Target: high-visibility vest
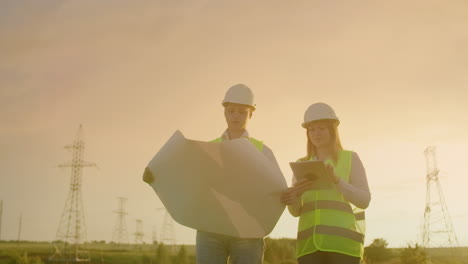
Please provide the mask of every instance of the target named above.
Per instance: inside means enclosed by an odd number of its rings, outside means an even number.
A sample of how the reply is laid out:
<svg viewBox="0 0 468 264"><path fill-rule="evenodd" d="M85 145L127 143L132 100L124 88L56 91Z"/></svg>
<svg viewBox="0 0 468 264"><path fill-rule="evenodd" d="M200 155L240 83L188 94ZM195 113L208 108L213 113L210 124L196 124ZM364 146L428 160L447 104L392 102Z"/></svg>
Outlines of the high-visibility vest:
<svg viewBox="0 0 468 264"><path fill-rule="evenodd" d="M252 137L250 137L248 138L251 143L261 152L263 151L263 142L256 139ZM217 138L211 141L212 142L222 142L224 138L220 137L218 138Z"/></svg>
<svg viewBox="0 0 468 264"><path fill-rule="evenodd" d="M329 189L311 190L305 191L301 197L302 206L298 229L296 253L298 258L299 257L318 251L335 252L356 257L362 257L363 253L364 236L365 232L364 213L362 209L354 211L351 205L335 187ZM349 182L349 178L351 171L352 151L339 151L336 164L330 160L325 161L333 166L335 174L346 182Z"/></svg>

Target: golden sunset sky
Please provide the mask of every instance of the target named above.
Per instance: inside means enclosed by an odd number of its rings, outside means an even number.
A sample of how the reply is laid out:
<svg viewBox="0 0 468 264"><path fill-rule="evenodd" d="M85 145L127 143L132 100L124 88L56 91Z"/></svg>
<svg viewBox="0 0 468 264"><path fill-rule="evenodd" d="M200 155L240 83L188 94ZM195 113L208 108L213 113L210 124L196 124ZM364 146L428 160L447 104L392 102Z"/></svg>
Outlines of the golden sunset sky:
<svg viewBox="0 0 468 264"><path fill-rule="evenodd" d="M4 204L1 240L17 239L19 215L23 215L21 240L54 240L69 188L70 171L56 166L71 159L71 154L61 147L72 143L79 125L83 123L86 145L85 159L97 163L100 169L84 169L82 193L89 240L111 240L116 220L117 196L127 197L127 228L130 234L135 233L135 218L144 220L145 241L150 242L153 229L159 234L162 223L162 205L154 191L140 179L144 168L173 132L180 129L187 138L206 141L217 138L226 128L221 102L227 89L238 82L248 85L255 92L257 108L248 128L251 135L265 142L274 152L288 183L292 180L289 162L305 155L305 133L301 125L304 112L311 103L326 102L334 108L341 121L339 129L344 147L357 152L365 166L373 199L367 211L366 246L375 238L386 238L391 247L405 246L409 243L420 242L426 193L424 148L436 145L441 184L460 245L468 246L467 170L468 124L468 3L462 0L364 1L224 1L214 0L192 1L143 0L133 1L101 1L21 0L0 2L0 198ZM296 237L297 221L285 211L271 237ZM195 231L176 224L177 243L195 244Z"/></svg>

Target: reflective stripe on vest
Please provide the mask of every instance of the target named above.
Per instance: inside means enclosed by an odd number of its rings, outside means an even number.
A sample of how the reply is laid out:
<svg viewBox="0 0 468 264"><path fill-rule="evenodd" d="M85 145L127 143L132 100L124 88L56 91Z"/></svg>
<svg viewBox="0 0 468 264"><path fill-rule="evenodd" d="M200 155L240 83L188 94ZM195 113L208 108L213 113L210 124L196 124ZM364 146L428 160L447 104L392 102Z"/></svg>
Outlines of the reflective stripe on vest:
<svg viewBox="0 0 468 264"><path fill-rule="evenodd" d="M355 216L356 220L365 220L365 213L363 210L362 212L356 213Z"/></svg>
<svg viewBox="0 0 468 264"><path fill-rule="evenodd" d="M263 142L256 139L252 137L249 137L248 139L261 153L263 150ZM219 137L221 138L217 138L211 141L212 142L222 142L224 141L223 138Z"/></svg>
<svg viewBox="0 0 468 264"><path fill-rule="evenodd" d="M312 202L308 202L304 204L303 205L301 209L301 213L304 213L318 209L332 209L354 214L356 220L365 220L365 213L366 212L362 211L355 213L349 203L339 202L340 201L326 200L318 200L320 201Z"/></svg>
<svg viewBox="0 0 468 264"><path fill-rule="evenodd" d="M301 209L301 213L304 213L318 209L330 209L337 210L353 214L353 211L351 207L348 203L340 202L341 201L325 200L319 200L315 202L310 202L304 203Z"/></svg>
<svg viewBox="0 0 468 264"><path fill-rule="evenodd" d="M357 229L360 233L365 234L366 232L365 214L365 213L364 209L359 208L355 207L353 210L357 223Z"/></svg>
<svg viewBox="0 0 468 264"><path fill-rule="evenodd" d="M310 228L302 231L298 233L297 238L299 240L305 239L313 235L315 228L315 233L318 234L331 235L344 237L353 240L357 242L362 243L364 242L364 235L358 232L345 228L338 227L334 226L322 225L317 225L315 226Z"/></svg>
<svg viewBox="0 0 468 264"><path fill-rule="evenodd" d="M360 211L355 211L353 207L334 186L331 189L311 190L304 192L301 197L302 203L301 213L299 222L296 251L297 251L297 258L312 253L318 250L323 251L335 252L357 257L362 257L363 252L364 232L361 223L364 223L364 214ZM338 154L338 159L336 163L329 160L325 162L333 165L335 174L345 182L349 182L349 178L351 171L352 151L340 151Z"/></svg>

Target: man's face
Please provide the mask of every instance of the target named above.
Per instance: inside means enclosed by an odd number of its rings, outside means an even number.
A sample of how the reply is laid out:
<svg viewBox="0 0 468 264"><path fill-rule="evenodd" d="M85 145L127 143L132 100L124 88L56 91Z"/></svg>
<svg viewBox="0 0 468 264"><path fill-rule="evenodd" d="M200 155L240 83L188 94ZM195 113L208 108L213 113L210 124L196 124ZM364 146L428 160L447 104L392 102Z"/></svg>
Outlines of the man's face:
<svg viewBox="0 0 468 264"><path fill-rule="evenodd" d="M252 114L252 110L250 106L240 104L228 103L225 107L224 112L227 124L229 129L238 130L242 129L246 129L248 120L251 118Z"/></svg>

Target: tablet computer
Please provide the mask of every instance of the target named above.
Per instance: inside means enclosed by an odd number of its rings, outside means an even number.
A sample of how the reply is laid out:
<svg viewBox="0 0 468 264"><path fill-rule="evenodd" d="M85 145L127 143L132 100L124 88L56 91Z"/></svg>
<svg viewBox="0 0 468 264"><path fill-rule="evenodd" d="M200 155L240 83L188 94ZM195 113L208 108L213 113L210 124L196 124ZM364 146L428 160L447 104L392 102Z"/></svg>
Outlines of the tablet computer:
<svg viewBox="0 0 468 264"><path fill-rule="evenodd" d="M295 176L298 181L304 179L312 180L315 184L313 189L328 189L333 187L333 183L328 175L328 172L323 161L301 161L299 162L290 162L290 166Z"/></svg>

